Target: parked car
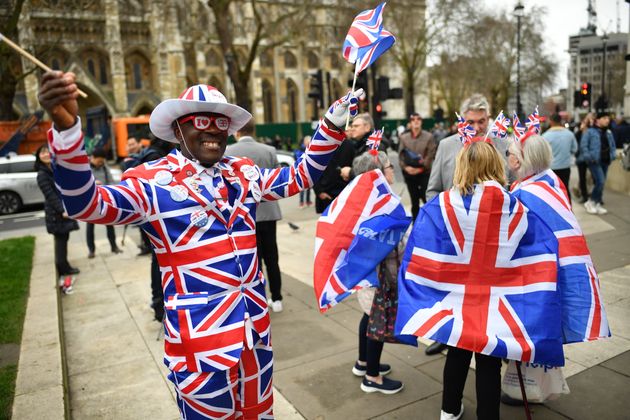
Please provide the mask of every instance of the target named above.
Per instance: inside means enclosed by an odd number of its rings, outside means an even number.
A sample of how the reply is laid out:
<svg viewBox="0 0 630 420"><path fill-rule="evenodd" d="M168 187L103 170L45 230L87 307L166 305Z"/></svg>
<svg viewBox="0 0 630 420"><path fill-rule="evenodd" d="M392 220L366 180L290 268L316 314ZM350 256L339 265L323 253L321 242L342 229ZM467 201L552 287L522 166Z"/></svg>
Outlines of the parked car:
<svg viewBox="0 0 630 420"><path fill-rule="evenodd" d="M44 202L44 197L36 182L37 173L34 169L35 157L32 155L14 155L8 156L0 157L0 214L10 214L18 212L25 205L40 204ZM121 175L121 171L116 168L111 168L112 175L116 183L120 181Z"/></svg>
<svg viewBox="0 0 630 420"><path fill-rule="evenodd" d="M285 167L292 166L295 161L295 159L292 152L290 152L283 150L277 150L276 152L278 161L280 165L280 166Z"/></svg>

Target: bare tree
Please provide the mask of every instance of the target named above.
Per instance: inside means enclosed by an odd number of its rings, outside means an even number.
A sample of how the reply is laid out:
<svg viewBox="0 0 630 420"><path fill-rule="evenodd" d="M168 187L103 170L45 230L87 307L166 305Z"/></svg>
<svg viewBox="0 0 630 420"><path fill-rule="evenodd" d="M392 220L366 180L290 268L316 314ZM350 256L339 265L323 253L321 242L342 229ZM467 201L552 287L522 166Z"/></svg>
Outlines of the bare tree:
<svg viewBox="0 0 630 420"><path fill-rule="evenodd" d="M451 113L457 110L460 103L466 96L474 92L480 92L486 95L494 111L502 109L506 111L508 99L514 92L517 56L517 23L504 11L486 11L478 5L475 13L471 13L467 20L459 21L455 36L447 39L441 48L442 53L431 74ZM557 66L556 60L544 53L544 40L540 31L540 23L537 18L545 14L545 9L533 7L522 20L521 33L521 89L539 92L553 84Z"/></svg>
<svg viewBox="0 0 630 420"><path fill-rule="evenodd" d="M208 0L207 4L214 14L214 23L216 32L227 67L228 76L234 86L237 104L249 110L252 109L250 90L250 81L253 62L262 51L285 43L298 37L300 30L311 15L309 6L313 1L289 2L254 0ZM250 9L252 18L242 18L248 14L243 12ZM240 37L246 43L236 43ZM238 22L236 18L237 13L242 20Z"/></svg>
<svg viewBox="0 0 630 420"><path fill-rule="evenodd" d="M19 55L15 52L3 42L0 42L0 121L5 120L12 120L16 118L13 108L13 101L15 96L17 84L23 76L20 59ZM18 32L17 26L24 2L24 0L9 1L0 10L0 32L8 38L13 40L17 40Z"/></svg>

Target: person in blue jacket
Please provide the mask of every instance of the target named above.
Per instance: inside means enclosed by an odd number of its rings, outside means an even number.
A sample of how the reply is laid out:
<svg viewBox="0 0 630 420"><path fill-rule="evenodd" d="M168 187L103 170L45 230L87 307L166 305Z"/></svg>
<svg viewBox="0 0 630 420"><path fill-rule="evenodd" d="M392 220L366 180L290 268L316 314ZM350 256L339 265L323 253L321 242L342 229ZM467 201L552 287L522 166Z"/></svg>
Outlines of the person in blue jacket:
<svg viewBox="0 0 630 420"><path fill-rule="evenodd" d="M602 205L603 204L602 197L608 168L610 164L615 158L616 151L614 137L609 127L610 123L610 117L608 113L604 112L599 112L592 127L588 128L581 138L579 160L587 164L591 173L594 182L594 186L589 199L584 205L589 214L597 214L602 215L608 212Z"/></svg>

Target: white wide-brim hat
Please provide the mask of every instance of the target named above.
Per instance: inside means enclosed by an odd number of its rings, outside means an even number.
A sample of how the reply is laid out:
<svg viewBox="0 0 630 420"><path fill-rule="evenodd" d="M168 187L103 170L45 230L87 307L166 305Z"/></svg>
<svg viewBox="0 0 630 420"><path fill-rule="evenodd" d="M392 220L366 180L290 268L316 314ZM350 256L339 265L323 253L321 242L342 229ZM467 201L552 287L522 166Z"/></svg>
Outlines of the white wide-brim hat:
<svg viewBox="0 0 630 420"><path fill-rule="evenodd" d="M214 87L207 85L195 85L187 89L180 95L178 99L169 99L158 104L151 114L149 123L150 129L154 135L161 139L171 142L178 143L172 124L175 120L183 116L194 113L210 112L224 115L230 118L231 122L228 131L228 135L233 135L251 119L252 115L246 110L236 105L228 103L224 95Z"/></svg>

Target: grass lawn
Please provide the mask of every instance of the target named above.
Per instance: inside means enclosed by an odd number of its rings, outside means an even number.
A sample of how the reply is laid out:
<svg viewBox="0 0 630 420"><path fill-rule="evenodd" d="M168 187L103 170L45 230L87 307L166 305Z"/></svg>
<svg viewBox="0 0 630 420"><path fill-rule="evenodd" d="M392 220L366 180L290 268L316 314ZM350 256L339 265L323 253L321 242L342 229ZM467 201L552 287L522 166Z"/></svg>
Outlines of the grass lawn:
<svg viewBox="0 0 630 420"><path fill-rule="evenodd" d="M0 348L6 344L20 344L22 333L29 287L29 282L32 266L35 238L30 236L21 238L9 239L0 241L0 326ZM0 419L10 419L17 369L17 361L0 367Z"/></svg>

